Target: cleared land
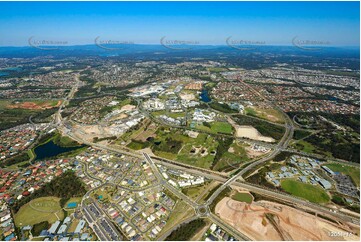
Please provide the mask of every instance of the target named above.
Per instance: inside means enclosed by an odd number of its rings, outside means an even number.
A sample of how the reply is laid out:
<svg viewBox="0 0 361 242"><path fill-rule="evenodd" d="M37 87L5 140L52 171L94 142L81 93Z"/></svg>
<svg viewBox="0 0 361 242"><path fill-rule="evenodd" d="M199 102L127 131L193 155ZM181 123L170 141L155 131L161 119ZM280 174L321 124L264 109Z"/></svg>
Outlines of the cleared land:
<svg viewBox="0 0 361 242"><path fill-rule="evenodd" d="M19 211L15 215L15 222L16 226L33 225L43 221L48 221L49 223L53 223L58 220L62 220L64 218L64 214L59 204L60 198L54 197L42 197L30 201L30 202L22 206Z"/></svg>
<svg viewBox="0 0 361 242"><path fill-rule="evenodd" d="M247 138L255 140L263 141L268 142L275 142L275 140L271 137L264 136L255 128L249 125L242 125L236 127L236 136L239 137Z"/></svg>
<svg viewBox="0 0 361 242"><path fill-rule="evenodd" d="M276 241L283 240L311 240L315 241L324 240L328 241L331 240L354 240L359 241L359 236L354 236L356 235L335 237L330 236L331 232L336 233L338 232L342 235L346 235L345 231L336 225L317 217L290 207L271 202L265 201L249 204L236 201L228 197L224 197L215 207L215 213L223 220L252 239L260 241L265 240L269 241L272 240ZM358 233L359 228L355 228L354 234Z"/></svg>
<svg viewBox="0 0 361 242"><path fill-rule="evenodd" d="M245 108L245 111L247 115L254 116L263 119L273 122L282 123L284 123L284 119L281 113L278 111L274 109L268 108L263 108L257 107L251 106L253 107L249 107Z"/></svg>
<svg viewBox="0 0 361 242"><path fill-rule="evenodd" d="M299 197L304 198L311 202L318 203L325 203L329 202L330 198L328 195L322 188L314 186L310 184L306 184L295 180L290 179L286 179L281 181L281 185L282 189L291 194Z"/></svg>
<svg viewBox="0 0 361 242"><path fill-rule="evenodd" d="M35 101L16 102L7 106L7 108L11 109L16 108L23 109L38 110L51 109L49 108L59 107L62 102L61 100L33 100Z"/></svg>

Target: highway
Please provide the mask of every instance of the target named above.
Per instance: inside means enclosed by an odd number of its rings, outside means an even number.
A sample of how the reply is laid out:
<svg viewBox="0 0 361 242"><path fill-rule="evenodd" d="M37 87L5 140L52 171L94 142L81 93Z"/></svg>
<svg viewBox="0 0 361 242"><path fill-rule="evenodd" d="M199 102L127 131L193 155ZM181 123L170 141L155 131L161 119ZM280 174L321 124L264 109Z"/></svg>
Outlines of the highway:
<svg viewBox="0 0 361 242"><path fill-rule="evenodd" d="M305 204L306 201L284 193L277 192L263 188L257 186L253 184L247 184L243 182L238 181L237 176L233 176L231 179L227 179L227 177L212 173L213 172L205 172L201 170L194 170L187 167L179 166L177 164L165 162L164 159L154 159L154 161L147 154L147 157L153 162L149 164L157 163L177 169L185 171L189 173L205 177L211 179L226 183L227 185L223 184L222 189L218 189L210 198L204 205L197 204L191 200L168 183L163 180L163 177L159 177L162 182L169 185L165 188L170 188L171 192L175 191L177 195L182 194L178 197L184 198L188 201L190 205L196 208L203 206L209 206L212 202L226 186L232 185L244 188L257 193L274 198L275 200L284 201L291 203L298 203ZM138 153L132 153L103 145L97 143L93 143L85 141L77 137L72 135L70 132L65 133L70 137L79 142L98 148L122 154L129 155L139 158L145 158ZM328 209L316 204L310 203L306 203L313 210L320 210L324 213L330 216L335 217L348 222L352 222L358 224L359 218L353 217L349 215L338 213L336 214ZM265 156L261 161L261 163L267 159ZM153 170L154 168L158 171L155 165L153 165ZM162 176L157 171L158 176ZM217 196L213 195L217 192Z"/></svg>
<svg viewBox="0 0 361 242"><path fill-rule="evenodd" d="M305 211L318 213L336 220L340 220L344 222L350 222L355 224L359 224L359 219L339 212L335 213L324 207L292 196L284 193L278 192L254 185L243 182L243 175L249 170L275 157L279 152L287 150L288 145L293 136L294 128L292 120L277 107L275 109L280 110L285 116L286 123L285 126L286 130L281 140L273 149L270 153L249 165L230 178L226 174L196 167L191 166L167 159L149 155L145 153L140 154L134 151L122 149L90 142L74 135L70 129L66 128L61 116L61 111L63 107L62 104L55 118L59 130L63 130L63 133L80 143L86 144L90 146L143 159L147 160L159 182L163 186L192 207L195 211L197 217L206 217L222 227L229 233L233 235L239 240L250 240L250 239L209 211L209 206L214 200L226 187L231 185L243 188L256 193L272 198L276 201L286 202L292 204L297 208ZM160 173L155 163L160 164L177 169L183 170L189 173L206 177L223 183L211 196L204 204L198 204L190 199L185 195L167 182ZM72 89L63 104L71 99L77 90L77 86ZM85 172L89 175L86 167ZM103 237L100 233L99 236Z"/></svg>

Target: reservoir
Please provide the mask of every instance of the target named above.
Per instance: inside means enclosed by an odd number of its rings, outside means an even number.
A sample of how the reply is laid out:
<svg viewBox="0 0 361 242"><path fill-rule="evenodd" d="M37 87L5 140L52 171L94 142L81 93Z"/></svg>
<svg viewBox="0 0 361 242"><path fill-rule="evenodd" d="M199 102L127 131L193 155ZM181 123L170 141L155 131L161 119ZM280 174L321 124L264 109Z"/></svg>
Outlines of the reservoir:
<svg viewBox="0 0 361 242"><path fill-rule="evenodd" d="M85 146L83 146L63 147L58 145L53 142L53 140L50 140L50 141L37 147L34 150L34 154L35 152L36 156L35 160L40 160L56 156L60 154L78 149L83 147Z"/></svg>
<svg viewBox="0 0 361 242"><path fill-rule="evenodd" d="M206 102L206 103L211 101L211 99L208 94L208 90L204 89L203 89L200 95L200 97L201 101Z"/></svg>

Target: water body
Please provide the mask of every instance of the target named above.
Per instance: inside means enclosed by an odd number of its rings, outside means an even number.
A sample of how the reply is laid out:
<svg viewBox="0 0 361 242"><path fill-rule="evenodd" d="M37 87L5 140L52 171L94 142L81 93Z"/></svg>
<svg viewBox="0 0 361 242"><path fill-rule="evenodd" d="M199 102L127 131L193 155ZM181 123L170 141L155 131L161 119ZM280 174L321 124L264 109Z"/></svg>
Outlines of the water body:
<svg viewBox="0 0 361 242"><path fill-rule="evenodd" d="M208 90L204 89L203 89L200 95L201 102L202 101L207 103L211 101L211 99L208 94Z"/></svg>
<svg viewBox="0 0 361 242"><path fill-rule="evenodd" d="M0 77L4 76L8 76L10 74L6 72L0 72Z"/></svg>
<svg viewBox="0 0 361 242"><path fill-rule="evenodd" d="M56 156L63 153L78 149L84 147L84 146L64 147L58 145L53 142L53 140L39 146L34 149L34 153L36 154L36 159L34 160L40 160L45 159Z"/></svg>

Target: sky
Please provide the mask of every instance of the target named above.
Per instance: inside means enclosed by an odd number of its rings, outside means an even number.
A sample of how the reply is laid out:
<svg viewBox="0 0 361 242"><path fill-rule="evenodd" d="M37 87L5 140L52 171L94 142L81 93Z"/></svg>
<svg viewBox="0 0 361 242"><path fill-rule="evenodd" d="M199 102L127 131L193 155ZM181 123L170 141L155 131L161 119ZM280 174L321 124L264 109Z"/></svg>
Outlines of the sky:
<svg viewBox="0 0 361 242"><path fill-rule="evenodd" d="M95 39L99 36L98 41L130 42L138 44L159 44L162 37L167 41L187 41L200 44L226 44L226 39L230 37L235 42L245 41L262 42L271 45L290 45L295 37L299 40L324 42L331 45L350 46L359 46L360 40L360 2L355 2L0 2L0 46L26 46L30 37L37 41L51 41L69 45L94 44Z"/></svg>

